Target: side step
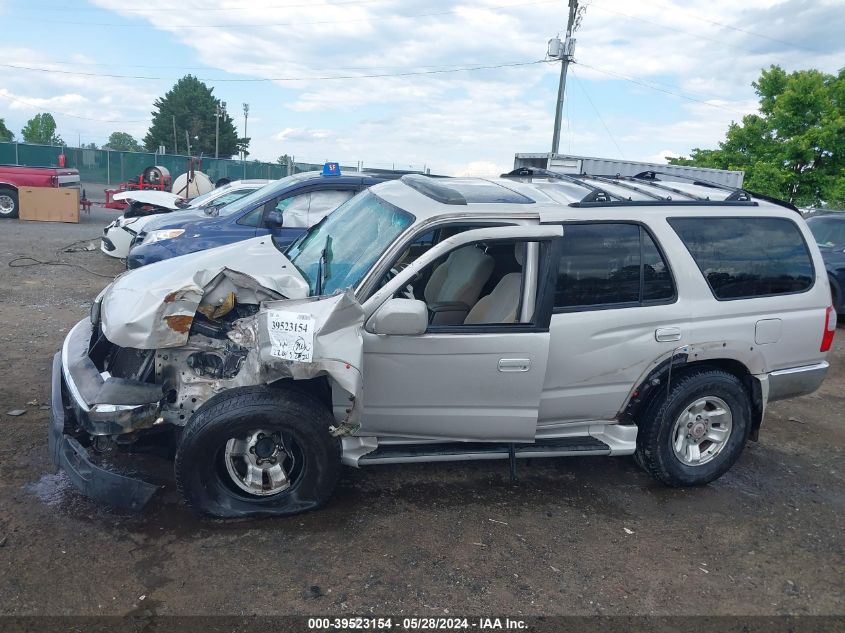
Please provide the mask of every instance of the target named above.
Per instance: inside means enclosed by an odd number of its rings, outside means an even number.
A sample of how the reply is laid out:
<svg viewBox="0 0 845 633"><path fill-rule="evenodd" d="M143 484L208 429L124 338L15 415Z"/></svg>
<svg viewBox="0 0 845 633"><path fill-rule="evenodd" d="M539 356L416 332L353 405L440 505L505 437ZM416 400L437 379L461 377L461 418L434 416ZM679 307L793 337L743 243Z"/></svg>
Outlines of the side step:
<svg viewBox="0 0 845 633"><path fill-rule="evenodd" d="M508 459L510 445L506 443L468 442L405 444L389 444L380 446L375 450L358 458L358 465L418 462L453 461L491 459ZM593 437L586 436L571 438L538 439L535 443L515 444L515 458L550 457L584 455L609 455L612 449L605 443Z"/></svg>

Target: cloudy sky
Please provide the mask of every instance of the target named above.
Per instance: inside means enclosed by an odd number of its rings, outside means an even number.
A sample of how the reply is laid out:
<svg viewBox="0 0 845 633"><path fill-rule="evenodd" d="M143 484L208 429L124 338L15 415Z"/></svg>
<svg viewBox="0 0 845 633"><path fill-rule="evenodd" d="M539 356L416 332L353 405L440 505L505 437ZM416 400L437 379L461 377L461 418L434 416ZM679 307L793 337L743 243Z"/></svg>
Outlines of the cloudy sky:
<svg viewBox="0 0 845 633"><path fill-rule="evenodd" d="M184 74L193 73L214 87L214 94L226 101L242 135L244 122L242 103L250 103L248 126L253 158L272 160L284 152L304 161L364 162L365 166L428 167L439 173L493 174L511 167L514 152L546 152L550 149L559 65L543 62L547 40L565 29L566 0L204 0L82 1L0 0L0 19L4 34L0 48L0 116L17 135L27 119L40 110L53 112L65 141L104 144L111 131L122 130L141 138L148 127L152 102ZM835 72L845 65L845 0L580 0L584 8L568 84L561 152L649 161L688 152L691 147L715 147L730 122L757 108L751 82L770 64Z"/></svg>

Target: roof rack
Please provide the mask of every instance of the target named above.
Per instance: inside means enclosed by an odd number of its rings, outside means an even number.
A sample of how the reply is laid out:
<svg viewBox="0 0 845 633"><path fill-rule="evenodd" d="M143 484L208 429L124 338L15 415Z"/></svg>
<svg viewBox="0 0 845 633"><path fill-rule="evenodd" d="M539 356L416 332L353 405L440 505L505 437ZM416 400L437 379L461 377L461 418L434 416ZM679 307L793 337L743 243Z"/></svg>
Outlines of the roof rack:
<svg viewBox="0 0 845 633"><path fill-rule="evenodd" d="M636 174L633 178L644 180L658 180L657 176L660 175L683 180L691 182L695 185L709 187L732 192L725 200L738 201L748 201L752 198L749 193L743 189L722 184L690 176L653 170L649 170Z"/></svg>
<svg viewBox="0 0 845 633"><path fill-rule="evenodd" d="M570 175L556 172L544 168L534 167L521 167L502 175L503 178L514 177L527 177L535 175L542 175L550 178L554 178L568 181L587 189L590 190L590 194L584 197L580 202L589 203L610 203L614 198L618 201L625 202L625 199L609 193L603 189L590 184L580 179Z"/></svg>
<svg viewBox="0 0 845 633"><path fill-rule="evenodd" d="M623 177L618 174L613 178L602 176L588 175L591 179L609 183L619 187L637 192L656 200L668 200L672 198L657 195L642 188L621 181Z"/></svg>
<svg viewBox="0 0 845 633"><path fill-rule="evenodd" d="M565 180L587 189L591 192L580 200L569 204L573 207L620 205L638 206L661 205L699 205L703 202L713 205L725 206L742 205L756 206L757 204L746 191L694 179L701 184L731 191L731 195L723 200L713 200L664 185L656 186L655 182L647 182L648 186L685 196L687 200L675 200L668 196L664 197L645 190L632 184L636 179L653 181L660 172L651 171L643 172L632 177L618 175L614 176L599 176L588 174L580 174L584 178L603 182L641 193L650 197L653 200L634 200L611 194L600 188L572 175L560 173L537 167L521 167L501 176L505 177L526 177L538 175Z"/></svg>
<svg viewBox="0 0 845 633"><path fill-rule="evenodd" d="M655 180L657 175L662 175L671 178L676 178L692 182L695 185L711 187L733 192L724 200L733 202L736 201L743 202L750 201L754 198L761 199L801 214L800 210L792 203L764 194L749 191L742 188L736 188L706 180L704 180L690 176L651 170L636 174L633 178L638 178L646 180Z"/></svg>

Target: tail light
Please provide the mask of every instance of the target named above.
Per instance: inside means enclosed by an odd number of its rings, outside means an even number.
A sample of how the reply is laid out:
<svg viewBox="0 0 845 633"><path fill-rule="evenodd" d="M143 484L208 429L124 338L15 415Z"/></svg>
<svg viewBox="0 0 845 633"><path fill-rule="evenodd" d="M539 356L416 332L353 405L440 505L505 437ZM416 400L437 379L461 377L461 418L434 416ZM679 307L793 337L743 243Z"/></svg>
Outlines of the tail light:
<svg viewBox="0 0 845 633"><path fill-rule="evenodd" d="M826 311L825 320L825 327L821 344L820 349L821 352L826 352L830 350L833 341L837 323L837 314L833 307L829 306Z"/></svg>

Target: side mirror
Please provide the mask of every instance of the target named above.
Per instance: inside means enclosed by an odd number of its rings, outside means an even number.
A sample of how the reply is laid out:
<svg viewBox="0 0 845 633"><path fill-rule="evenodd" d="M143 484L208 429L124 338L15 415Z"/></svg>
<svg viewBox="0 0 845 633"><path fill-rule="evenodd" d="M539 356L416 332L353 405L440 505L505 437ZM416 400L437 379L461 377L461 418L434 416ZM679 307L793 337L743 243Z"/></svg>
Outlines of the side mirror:
<svg viewBox="0 0 845 633"><path fill-rule="evenodd" d="M428 326L428 310L425 302L413 299L391 298L384 303L373 315L370 320L368 330L375 334L392 335L419 335L424 333Z"/></svg>
<svg viewBox="0 0 845 633"><path fill-rule="evenodd" d="M283 213L277 209L272 209L268 214L265 221L265 226L271 229L282 228L284 222L283 217Z"/></svg>

